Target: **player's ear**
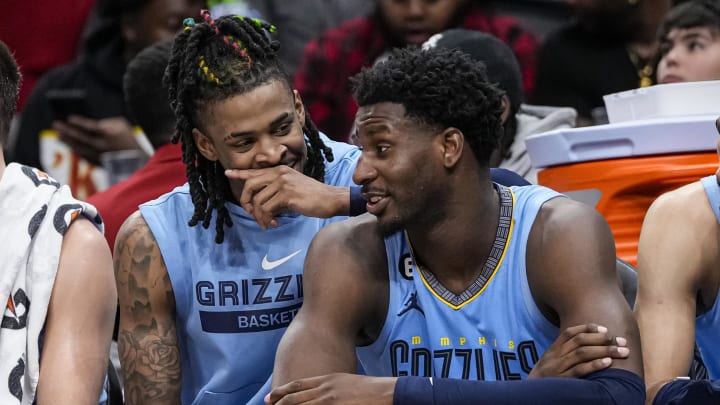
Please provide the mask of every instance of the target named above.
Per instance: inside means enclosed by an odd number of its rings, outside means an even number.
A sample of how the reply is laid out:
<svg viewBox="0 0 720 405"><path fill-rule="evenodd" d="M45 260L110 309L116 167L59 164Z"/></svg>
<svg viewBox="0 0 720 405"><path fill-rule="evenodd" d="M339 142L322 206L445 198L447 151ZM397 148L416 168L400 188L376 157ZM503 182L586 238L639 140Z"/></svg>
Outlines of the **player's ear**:
<svg viewBox="0 0 720 405"><path fill-rule="evenodd" d="M294 102L294 107L300 123L303 128L305 125L305 114L304 107L300 94L297 90L293 90Z"/></svg>
<svg viewBox="0 0 720 405"><path fill-rule="evenodd" d="M192 132L194 141L198 149L203 156L207 159L211 161L217 161L218 157L214 145L207 135L206 135L196 128L193 128Z"/></svg>
<svg viewBox="0 0 720 405"><path fill-rule="evenodd" d="M507 121L511 112L511 107L509 98L507 95L503 95L502 99L501 100L501 105L503 110L501 116L501 120L503 124Z"/></svg>
<svg viewBox="0 0 720 405"><path fill-rule="evenodd" d="M454 167L460 159L464 148L464 136L459 129L450 127L446 129L440 134L439 138L441 142L442 161L444 166L448 168Z"/></svg>

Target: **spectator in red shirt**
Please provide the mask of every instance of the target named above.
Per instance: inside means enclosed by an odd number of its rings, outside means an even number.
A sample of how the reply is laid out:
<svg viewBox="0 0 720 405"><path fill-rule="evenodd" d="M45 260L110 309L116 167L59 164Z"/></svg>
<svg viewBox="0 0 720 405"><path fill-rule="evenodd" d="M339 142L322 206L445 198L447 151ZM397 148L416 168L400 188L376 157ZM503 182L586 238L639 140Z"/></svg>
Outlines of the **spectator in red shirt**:
<svg viewBox="0 0 720 405"><path fill-rule="evenodd" d="M391 48L409 45L418 46L434 34L453 27L460 27L489 33L507 43L516 55L522 68L523 82L526 94L533 91L536 50L538 45L536 39L513 18L493 15L480 7L472 0L376 0L375 10L368 16L351 20L338 27L329 30L306 46L301 66L295 77L294 86L301 93L305 105L320 129L336 140L348 141L357 107L352 97L348 78L360 72L363 67L372 65Z"/></svg>
<svg viewBox="0 0 720 405"><path fill-rule="evenodd" d="M20 67L23 79L18 104L18 111L21 111L36 82L48 70L71 61L76 57L81 39L81 34L96 0L65 0L60 8L56 0L13 1L0 15L0 37L12 51Z"/></svg>

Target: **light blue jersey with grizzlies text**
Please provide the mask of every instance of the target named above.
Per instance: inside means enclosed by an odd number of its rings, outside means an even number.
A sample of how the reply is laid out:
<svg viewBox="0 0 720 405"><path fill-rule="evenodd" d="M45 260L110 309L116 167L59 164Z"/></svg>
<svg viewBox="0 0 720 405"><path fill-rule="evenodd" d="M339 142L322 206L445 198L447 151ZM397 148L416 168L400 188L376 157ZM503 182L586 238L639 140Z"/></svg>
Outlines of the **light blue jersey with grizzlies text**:
<svg viewBox="0 0 720 405"><path fill-rule="evenodd" d="M254 397L272 373L276 350L281 337L300 307L303 299L302 282L303 265L309 244L316 233L329 222L346 218L320 219L291 214L278 217L278 227L264 230L240 206L226 203L234 224L225 230L225 241L221 244L215 243L214 216L209 229L204 229L201 224L190 228L187 223L194 210L187 184L139 208L157 241L167 268L176 303L176 323L182 373L182 404L244 404ZM334 152L334 161L326 164L325 183L336 186L352 186L352 174L360 154L356 147L332 141L323 136L323 140Z"/></svg>
<svg viewBox="0 0 720 405"><path fill-rule="evenodd" d="M398 233L386 238L390 285L390 298L385 323L377 340L369 346L357 348L358 357L367 374L379 376L430 376L492 381L525 379L540 357L558 335L558 329L543 316L532 298L526 275L526 244L538 211L546 201L561 195L542 186L508 187L496 185L501 200L500 217L495 241L480 276L461 294L457 295L448 290L434 278L433 274L414 265L411 251L405 233Z"/></svg>

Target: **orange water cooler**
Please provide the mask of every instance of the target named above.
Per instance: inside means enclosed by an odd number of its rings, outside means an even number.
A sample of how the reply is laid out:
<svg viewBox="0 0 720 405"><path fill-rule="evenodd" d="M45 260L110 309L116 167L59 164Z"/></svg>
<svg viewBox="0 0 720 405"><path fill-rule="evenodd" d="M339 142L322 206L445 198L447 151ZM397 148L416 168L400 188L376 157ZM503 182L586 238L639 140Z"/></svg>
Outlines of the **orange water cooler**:
<svg viewBox="0 0 720 405"><path fill-rule="evenodd" d="M615 239L618 257L636 265L639 234L646 211L652 202L661 194L697 180L716 171L718 167L718 157L715 149L718 137L714 122L718 114L680 116L623 121L594 127L563 129L527 137L526 144L534 166L543 168L538 175L538 183L550 187L571 197L594 206L608 221Z"/></svg>

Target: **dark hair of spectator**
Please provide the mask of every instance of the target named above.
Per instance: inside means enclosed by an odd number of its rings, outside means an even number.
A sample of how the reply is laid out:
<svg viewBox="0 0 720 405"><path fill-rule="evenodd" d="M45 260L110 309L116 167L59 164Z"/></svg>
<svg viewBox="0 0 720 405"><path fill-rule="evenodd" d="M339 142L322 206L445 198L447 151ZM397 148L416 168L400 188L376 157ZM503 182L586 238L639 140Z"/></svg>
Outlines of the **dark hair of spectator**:
<svg viewBox="0 0 720 405"><path fill-rule="evenodd" d="M130 62L127 67L123 82L125 100L130 114L133 119L140 126L152 145L156 149L166 144L170 143L175 126L175 115L170 106L167 87L163 83L163 76L169 61L171 44L167 41L149 47L137 54Z"/></svg>
<svg viewBox="0 0 720 405"><path fill-rule="evenodd" d="M720 3L715 0L691 0L682 2L672 8L664 20L658 31L658 36L661 40L667 37L672 29L684 29L702 27L710 28L720 33Z"/></svg>

